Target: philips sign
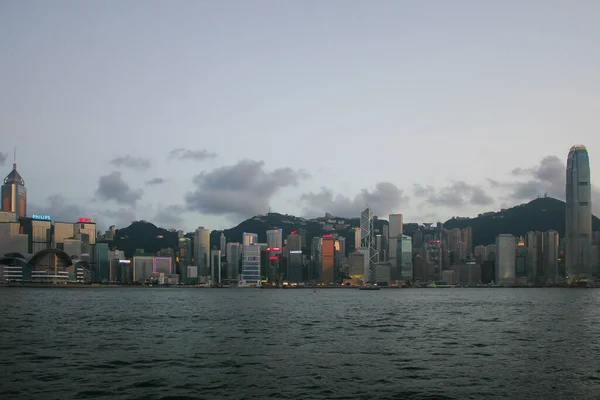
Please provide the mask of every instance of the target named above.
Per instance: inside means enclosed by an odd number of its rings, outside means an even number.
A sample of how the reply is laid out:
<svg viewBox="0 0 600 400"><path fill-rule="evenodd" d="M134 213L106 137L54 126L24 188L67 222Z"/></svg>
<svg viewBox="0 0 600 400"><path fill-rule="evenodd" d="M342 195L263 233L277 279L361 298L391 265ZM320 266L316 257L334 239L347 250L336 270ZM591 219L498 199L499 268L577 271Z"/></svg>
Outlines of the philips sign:
<svg viewBox="0 0 600 400"><path fill-rule="evenodd" d="M51 221L51 217L48 215L36 214L32 214L32 219L41 220Z"/></svg>

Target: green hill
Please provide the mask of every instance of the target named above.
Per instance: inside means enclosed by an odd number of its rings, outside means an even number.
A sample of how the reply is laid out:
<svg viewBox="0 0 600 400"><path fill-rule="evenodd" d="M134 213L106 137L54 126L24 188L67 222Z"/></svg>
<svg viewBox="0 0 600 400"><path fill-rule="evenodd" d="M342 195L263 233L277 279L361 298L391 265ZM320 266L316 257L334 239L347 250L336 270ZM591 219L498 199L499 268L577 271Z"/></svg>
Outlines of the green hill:
<svg viewBox="0 0 600 400"><path fill-rule="evenodd" d="M565 202L549 197L544 198L538 198L528 203L493 213L486 213L475 218L454 218L447 221L444 225L445 229L463 228L471 225L472 229L474 246L494 243L497 235L504 233L512 234L516 236L524 235L527 231L538 231L555 230L560 233L561 239L565 234ZM592 220L592 230L600 230L600 219L594 216Z"/></svg>
<svg viewBox="0 0 600 400"><path fill-rule="evenodd" d="M497 212L486 213L474 218L452 218L443 225L447 229L472 227L474 246L494 243L496 236L502 233L508 233L518 236L530 231L557 230L563 238L565 229L565 202L552 198L538 198L528 203ZM346 251L351 251L354 247L354 227L359 226L359 218L342 218L329 216L312 219L308 219L277 213L271 213L247 219L234 227L223 231L228 242L241 242L244 232L258 233L259 242L266 242L266 230L282 228L284 238L296 229L304 238L303 246L305 254L309 254L313 237L324 234L323 226L329 220L343 221L345 225L335 230L337 234L346 238ZM116 231L114 243L115 247L125 251L126 257L131 257L137 249L143 249L150 254L165 248L177 246L177 234L158 227L146 221L136 221L128 227ZM218 248L221 231L211 231L211 247ZM374 219L374 228L381 234L387 221ZM405 233L411 236L418 228L418 224L405 224ZM600 230L600 219L593 217L593 230ZM186 237L193 237L193 233L187 233Z"/></svg>
<svg viewBox="0 0 600 400"><path fill-rule="evenodd" d="M125 228L116 230L115 234L115 238L113 242L116 248L125 252L125 256L129 258L134 256L136 249L143 249L147 253L155 253L164 248L176 248L178 239L176 232L171 232L165 229L160 228L149 222L143 221L134 221L131 225Z"/></svg>

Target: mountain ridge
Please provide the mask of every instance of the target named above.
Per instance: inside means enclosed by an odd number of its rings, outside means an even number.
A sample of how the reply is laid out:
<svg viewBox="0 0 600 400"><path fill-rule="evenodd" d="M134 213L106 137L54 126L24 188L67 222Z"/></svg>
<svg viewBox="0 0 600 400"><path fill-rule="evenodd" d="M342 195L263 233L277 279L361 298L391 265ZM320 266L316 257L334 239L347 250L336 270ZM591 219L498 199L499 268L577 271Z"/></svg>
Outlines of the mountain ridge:
<svg viewBox="0 0 600 400"><path fill-rule="evenodd" d="M471 226L473 234L473 246L492 244L499 233L508 233L519 237L529 231L557 230L564 238L565 226L565 202L551 197L542 197L510 208L480 214L476 217L453 217L443 224L445 229L462 228ZM211 231L211 248L219 248L220 233L223 232L228 242L241 242L243 233L247 232L258 233L259 242L266 242L266 230L282 228L284 238L294 230L299 230L306 240L303 244L307 253L313 237L320 236L324 233L336 233L346 238L346 250L350 251L354 246L354 227L359 226L359 218L349 218L337 217L327 214L323 217L308 219L287 214L269 213L248 218L230 229ZM135 221L128 227L116 230L114 245L125 252L126 257L131 257L137 249L143 249L147 252L156 252L163 248L177 246L177 233L157 226L147 221ZM375 233L383 234L383 226L388 225L388 221L374 217ZM600 230L600 219L592 215L592 231ZM413 228L407 230L409 235L417 225L406 223ZM187 233L186 238L194 233Z"/></svg>

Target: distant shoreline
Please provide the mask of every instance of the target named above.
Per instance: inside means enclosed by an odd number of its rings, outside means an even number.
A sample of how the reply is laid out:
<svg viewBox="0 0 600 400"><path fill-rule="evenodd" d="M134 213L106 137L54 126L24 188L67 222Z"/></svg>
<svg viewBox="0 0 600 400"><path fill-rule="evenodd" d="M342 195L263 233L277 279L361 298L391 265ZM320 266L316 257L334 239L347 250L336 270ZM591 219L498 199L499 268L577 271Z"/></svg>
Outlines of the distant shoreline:
<svg viewBox="0 0 600 400"><path fill-rule="evenodd" d="M0 283L0 288L42 288L65 289L81 289L128 288L151 289L266 289L271 290L284 289L279 287L267 287L263 288L257 287L205 287L189 285L173 285L161 286L157 285L149 286L144 285L96 284L48 284L26 283ZM380 286L381 289L477 289L502 289L511 288L528 289L551 288L588 289L593 289L598 287L574 286L556 285L554 286L459 286L425 287L418 287ZM342 289L358 289L358 287L338 286L301 286L303 287L286 288L284 290L311 289L315 290Z"/></svg>

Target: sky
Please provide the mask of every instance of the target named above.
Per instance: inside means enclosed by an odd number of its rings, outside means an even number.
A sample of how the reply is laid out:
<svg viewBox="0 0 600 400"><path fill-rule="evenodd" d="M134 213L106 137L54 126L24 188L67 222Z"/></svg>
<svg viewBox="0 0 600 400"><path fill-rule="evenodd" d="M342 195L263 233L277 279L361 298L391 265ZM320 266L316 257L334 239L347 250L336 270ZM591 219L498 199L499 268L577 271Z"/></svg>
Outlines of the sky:
<svg viewBox="0 0 600 400"><path fill-rule="evenodd" d="M590 153L594 212L600 214L600 193L594 185L600 175L600 52L596 51L600 36L600 1L527 0L522 2L459 0L197 1L41 1L5 0L0 3L0 165L9 174L16 146L18 168L28 189L28 213L48 214L58 221L93 216L104 230L111 224L124 228L133 220L147 220L164 227L190 231L199 226L225 230L249 217L269 211L308 217L330 214L355 218L368 203L382 219L390 213L402 213L406 222L442 222L453 216L471 216L527 202L544 194L564 200L565 160L571 145L583 143Z"/></svg>

